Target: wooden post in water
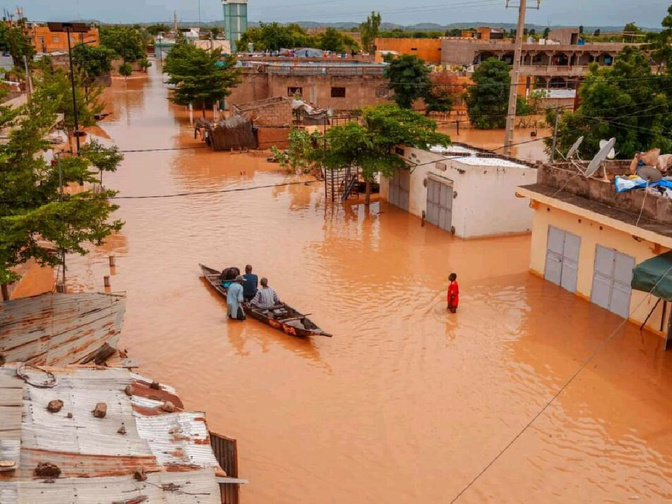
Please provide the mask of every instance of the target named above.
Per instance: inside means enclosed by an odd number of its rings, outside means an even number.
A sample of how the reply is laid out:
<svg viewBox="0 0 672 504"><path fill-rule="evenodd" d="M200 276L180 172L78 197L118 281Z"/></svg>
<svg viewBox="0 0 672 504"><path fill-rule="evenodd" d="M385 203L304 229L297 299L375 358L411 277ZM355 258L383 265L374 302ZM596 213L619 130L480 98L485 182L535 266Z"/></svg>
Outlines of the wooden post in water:
<svg viewBox="0 0 672 504"><path fill-rule="evenodd" d="M116 258L114 255L110 255L109 258L109 264L110 268L112 268L116 266Z"/></svg>
<svg viewBox="0 0 672 504"><path fill-rule="evenodd" d="M106 276L108 275L104 276L104 287L109 288L110 286L110 276Z"/></svg>
<svg viewBox="0 0 672 504"><path fill-rule="evenodd" d="M9 291L8 289L8 285L6 284L2 284L1 288L2 294L2 300L5 301L9 301L10 299Z"/></svg>
<svg viewBox="0 0 672 504"><path fill-rule="evenodd" d="M57 293L63 293L61 294L67 293L67 289L65 283L59 282L56 285L56 289Z"/></svg>

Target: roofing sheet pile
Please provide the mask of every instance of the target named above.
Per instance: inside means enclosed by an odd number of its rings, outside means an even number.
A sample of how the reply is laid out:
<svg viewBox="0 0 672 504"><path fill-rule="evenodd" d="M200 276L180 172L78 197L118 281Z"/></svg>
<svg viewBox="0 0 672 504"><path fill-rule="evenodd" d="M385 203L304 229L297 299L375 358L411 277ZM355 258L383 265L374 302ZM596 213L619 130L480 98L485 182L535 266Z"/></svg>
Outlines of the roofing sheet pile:
<svg viewBox="0 0 672 504"><path fill-rule="evenodd" d="M79 294L47 294L0 303L0 365L4 362L26 362L31 364L61 366L76 363L85 363L102 356L101 350L117 348L124 317L126 300L126 296L100 293L81 293Z"/></svg>
<svg viewBox="0 0 672 504"><path fill-rule="evenodd" d="M41 502L114 503L220 503L220 491L216 476L225 476L213 453L204 413L183 411L183 405L173 389L122 369L83 367L61 368L41 368L20 364L11 364L0 368L0 501L4 504Z"/></svg>

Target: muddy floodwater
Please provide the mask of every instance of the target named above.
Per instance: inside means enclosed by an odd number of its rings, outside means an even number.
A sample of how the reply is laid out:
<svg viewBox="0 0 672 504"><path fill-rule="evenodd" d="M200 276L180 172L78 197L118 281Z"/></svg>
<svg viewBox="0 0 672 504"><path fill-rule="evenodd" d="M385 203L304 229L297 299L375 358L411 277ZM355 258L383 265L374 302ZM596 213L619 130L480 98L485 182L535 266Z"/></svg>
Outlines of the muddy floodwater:
<svg viewBox="0 0 672 504"><path fill-rule="evenodd" d="M449 503L502 451L620 324L619 318L528 273L529 237L462 241L386 204L335 206L325 203L321 184L287 174L260 155L213 153L194 138L185 110L171 105L160 75L152 68L148 78L117 80L106 95L111 115L95 133L105 141L112 141L128 152L119 172L105 176L105 184L124 197L163 195L173 197L119 200L118 217L126 222L123 232L84 258L69 258L69 290L102 290L110 252L117 256L111 289L128 293L128 305L122 344L141 364L140 373L175 386L189 409L206 411L211 430L239 439L240 476L250 481L241 491L244 504L387 503ZM662 352L661 340L627 323L542 415L457 500L462 503L579 502L672 502L672 355ZM281 298L305 312L334 338L293 339L252 320L242 323L225 320L225 303L199 278L199 262L218 268L249 263L275 287ZM446 276L455 270L462 291L458 314L447 315L445 301Z"/></svg>

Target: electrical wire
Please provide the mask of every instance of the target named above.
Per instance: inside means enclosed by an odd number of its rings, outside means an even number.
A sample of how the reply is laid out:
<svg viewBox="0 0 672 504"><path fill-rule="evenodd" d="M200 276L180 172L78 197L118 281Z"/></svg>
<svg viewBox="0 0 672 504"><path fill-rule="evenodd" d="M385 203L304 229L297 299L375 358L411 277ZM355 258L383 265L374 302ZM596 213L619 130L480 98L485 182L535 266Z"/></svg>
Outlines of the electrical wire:
<svg viewBox="0 0 672 504"><path fill-rule="evenodd" d="M449 502L453 504L487 472L501 457L533 424L555 401L574 381L594 360L614 337L619 330L629 321L625 316L618 326L611 333L594 351L589 357L573 374L565 383L525 425L489 463ZM651 290L641 300L632 311L636 311L653 292L667 275L672 271L672 265L657 281Z"/></svg>

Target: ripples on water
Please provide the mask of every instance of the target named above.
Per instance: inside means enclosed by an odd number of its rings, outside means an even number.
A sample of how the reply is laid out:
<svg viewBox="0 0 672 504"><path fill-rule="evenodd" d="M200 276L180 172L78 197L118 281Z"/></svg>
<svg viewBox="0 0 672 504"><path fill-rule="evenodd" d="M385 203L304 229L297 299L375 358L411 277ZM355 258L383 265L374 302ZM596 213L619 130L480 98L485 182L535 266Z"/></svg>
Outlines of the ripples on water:
<svg viewBox="0 0 672 504"><path fill-rule="evenodd" d="M244 503L448 503L529 421L619 323L619 319L527 273L529 237L462 242L432 227L421 228L419 220L383 203L364 207L325 205L321 185L299 185L240 192L162 199L120 201L119 217L127 222L123 232L86 258L70 258L70 288L100 288L110 252L118 254L112 289L127 291L129 299L123 343L142 363L141 372L177 387L188 408L205 409L212 429L239 438L242 477L251 481L243 491ZM656 502L671 499L670 357L659 352L660 340L627 326L565 393L459 501L466 502ZM107 177L106 183L127 196L250 187L296 181L260 156L195 150L127 154L120 171ZM287 337L255 322L226 323L224 302L199 279L198 262L218 267L253 264L257 273L267 276L282 298L305 311L335 338L303 341ZM197 146L182 109L171 107L157 74L147 81L116 82L107 97L114 115L101 127L123 149ZM445 311L446 276L456 270L462 290L459 312L453 316Z"/></svg>

